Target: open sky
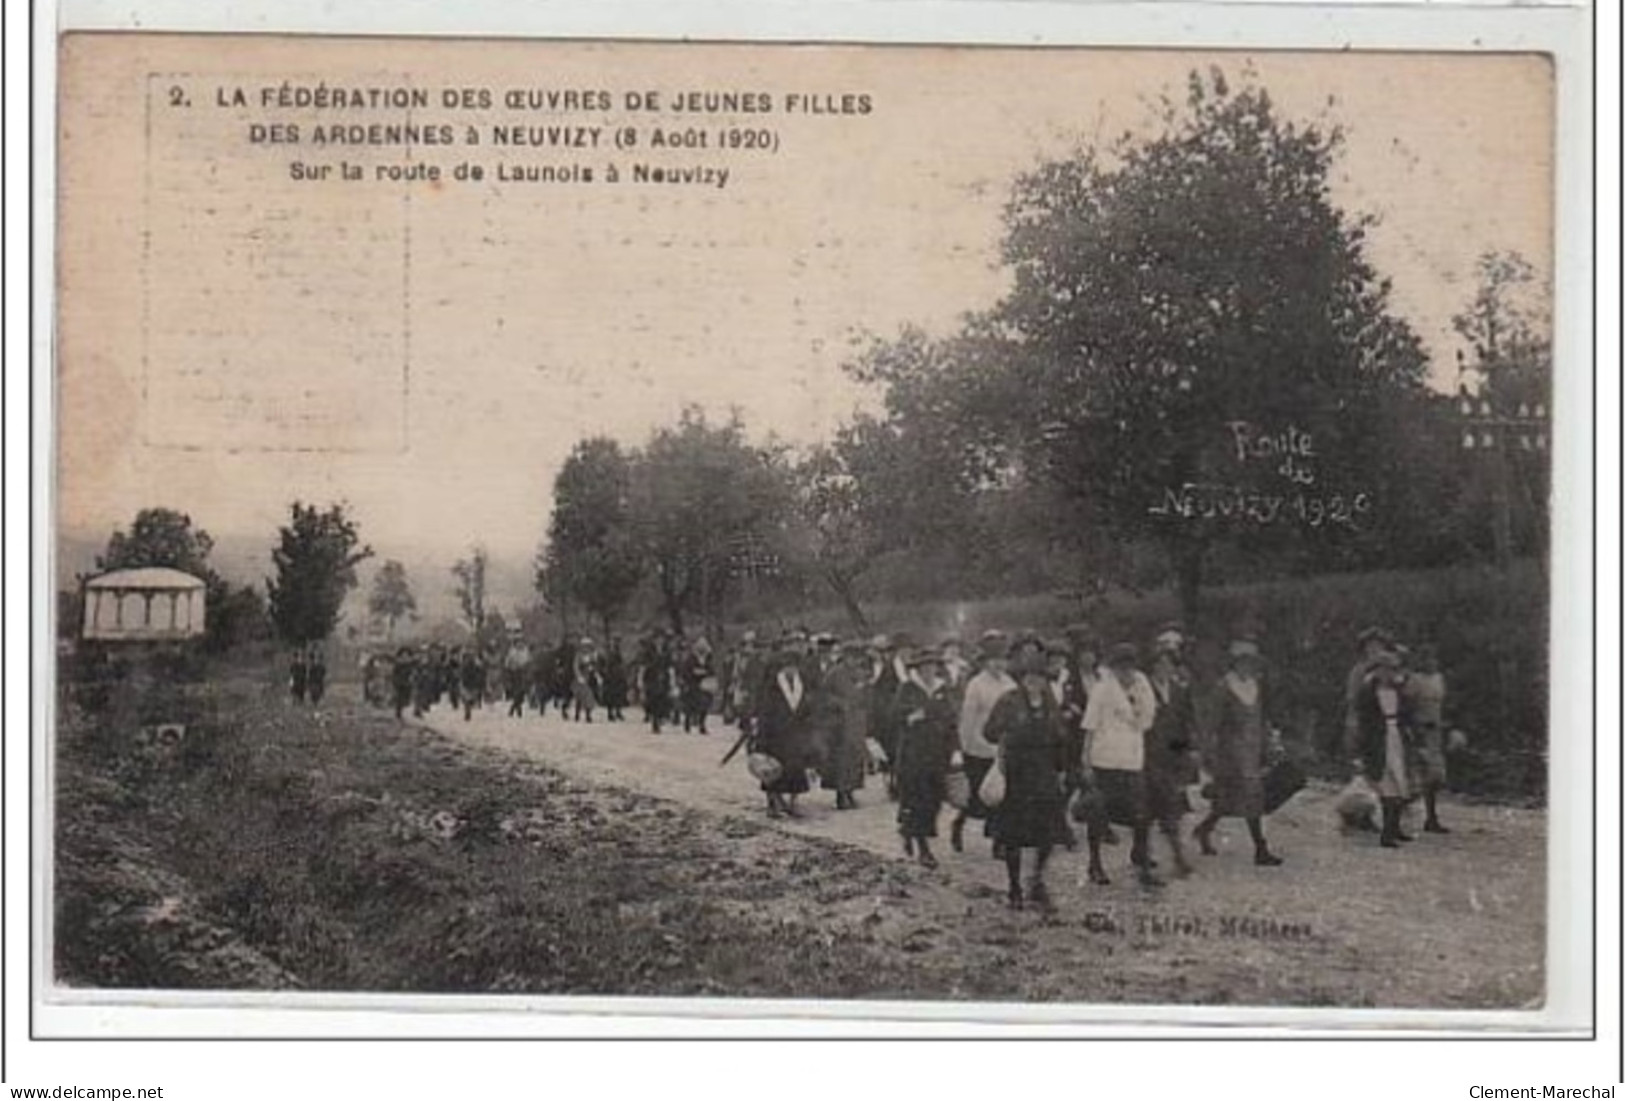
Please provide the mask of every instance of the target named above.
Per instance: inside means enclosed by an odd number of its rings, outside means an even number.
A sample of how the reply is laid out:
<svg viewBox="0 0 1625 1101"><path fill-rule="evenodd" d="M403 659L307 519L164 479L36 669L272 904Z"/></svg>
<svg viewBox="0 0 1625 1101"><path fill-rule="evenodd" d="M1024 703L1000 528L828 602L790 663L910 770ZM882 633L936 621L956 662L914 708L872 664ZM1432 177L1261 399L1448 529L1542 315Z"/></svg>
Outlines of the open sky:
<svg viewBox="0 0 1625 1101"><path fill-rule="evenodd" d="M1041 159L1146 127L1160 92L1181 97L1189 70L1219 63L1234 81L1249 67L1288 118L1334 122L1347 132L1334 189L1346 209L1379 215L1370 255L1394 283L1394 305L1427 342L1439 386L1455 385L1450 316L1471 297L1478 254L1516 249L1546 275L1552 266L1553 101L1550 68L1538 57L847 47L199 40L70 36L62 58L58 505L63 530L102 537L147 504L177 506L214 532L270 538L292 498L348 501L380 556L455 555L477 540L508 561L529 559L545 531L551 478L577 439L601 432L635 444L691 401L720 415L738 405L753 430L804 443L828 436L863 397L839 371L857 333L891 334L907 322L941 333L1000 294L1000 210L1013 176ZM293 181L288 164L405 164L401 149L312 147L310 127L323 122L400 122L400 111L329 113L263 107L261 89L292 84L432 88L435 104L411 120L455 129L513 123L601 128L587 148L418 148L411 157L449 174L439 183ZM626 92L745 91L772 99L773 114L699 117L623 112ZM501 110L506 90L571 88L607 92L614 110L554 113ZM609 162L729 170L726 186L602 181ZM591 168L593 184L535 184L494 179L495 164ZM710 132L713 148L673 153L647 149L648 127L693 122ZM869 96L868 114L786 114L786 97ZM776 152L715 150L720 127L736 124L773 133ZM496 107L442 110L444 88L489 89ZM299 124L300 143L249 142L251 124ZM448 177L465 160L488 167L480 183ZM615 150L615 131L638 125L642 147Z"/></svg>

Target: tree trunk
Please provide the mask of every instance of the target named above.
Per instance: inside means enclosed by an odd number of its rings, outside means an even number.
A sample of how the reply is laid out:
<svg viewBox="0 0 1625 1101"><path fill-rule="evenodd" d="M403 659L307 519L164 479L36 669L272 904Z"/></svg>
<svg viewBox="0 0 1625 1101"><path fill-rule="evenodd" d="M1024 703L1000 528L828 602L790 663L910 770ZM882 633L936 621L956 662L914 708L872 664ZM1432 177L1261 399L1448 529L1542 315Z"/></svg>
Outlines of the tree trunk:
<svg viewBox="0 0 1625 1101"><path fill-rule="evenodd" d="M678 595L663 586L662 595L666 613L673 632L680 636L683 632L682 602Z"/></svg>
<svg viewBox="0 0 1625 1101"><path fill-rule="evenodd" d="M1176 544L1174 550L1174 561L1176 573L1176 588L1181 614L1187 631L1196 631L1199 611L1200 593L1206 547L1202 542L1191 540Z"/></svg>
<svg viewBox="0 0 1625 1101"><path fill-rule="evenodd" d="M682 592L675 583L671 575L672 571L668 565L662 563L657 568L662 604L673 632L680 636L683 630L682 609Z"/></svg>
<svg viewBox="0 0 1625 1101"><path fill-rule="evenodd" d="M852 625L860 635L870 634L870 625L866 615L856 595L851 579L836 571L826 571L826 579L832 589L840 599Z"/></svg>

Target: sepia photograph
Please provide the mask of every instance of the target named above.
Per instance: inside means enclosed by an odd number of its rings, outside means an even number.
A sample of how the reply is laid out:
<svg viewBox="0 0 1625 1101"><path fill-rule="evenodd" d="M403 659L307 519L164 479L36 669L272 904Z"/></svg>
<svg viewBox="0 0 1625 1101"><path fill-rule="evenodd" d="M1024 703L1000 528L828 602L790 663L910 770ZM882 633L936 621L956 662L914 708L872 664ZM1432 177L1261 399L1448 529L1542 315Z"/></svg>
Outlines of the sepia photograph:
<svg viewBox="0 0 1625 1101"><path fill-rule="evenodd" d="M43 992L62 1004L148 994L480 996L482 1006L652 998L674 1015L792 1002L860 1015L884 1002L978 1020L1045 1007L1059 1021L1125 1011L1209 1024L1244 1010L1330 1011L1374 1029L1414 1011L1542 1012L1554 986L1549 813L1590 766L1591 730L1553 727L1553 449L1591 411L1556 369L1558 75L1550 54L68 33L57 42L52 688L44 747Z"/></svg>

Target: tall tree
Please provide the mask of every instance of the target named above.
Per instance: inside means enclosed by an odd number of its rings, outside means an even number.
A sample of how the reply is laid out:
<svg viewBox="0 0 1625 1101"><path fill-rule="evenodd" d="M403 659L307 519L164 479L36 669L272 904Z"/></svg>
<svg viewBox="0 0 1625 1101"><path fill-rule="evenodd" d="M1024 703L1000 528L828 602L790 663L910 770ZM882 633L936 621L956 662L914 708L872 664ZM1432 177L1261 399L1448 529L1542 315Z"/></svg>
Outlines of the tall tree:
<svg viewBox="0 0 1625 1101"><path fill-rule="evenodd" d="M1499 404L1549 402L1551 379L1551 323L1547 305L1549 291L1528 261L1518 253L1493 251L1482 254L1477 263L1478 282L1472 301L1451 320L1455 330L1472 349L1471 366L1481 377L1490 398Z"/></svg>
<svg viewBox="0 0 1625 1101"><path fill-rule="evenodd" d="M409 584L404 565L398 560L391 559L384 562L375 576L368 598L368 610L371 615L385 624L387 638L393 641L396 625L401 620L416 613L416 601Z"/></svg>
<svg viewBox="0 0 1625 1101"><path fill-rule="evenodd" d="M725 601L736 574L732 563L739 547L774 530L786 512L786 483L779 454L773 449L751 445L737 413L721 426L709 423L700 408L685 408L677 425L658 430L633 464L630 512L640 551L646 558L658 588L662 607L674 631L683 631L687 615L698 612L712 629L720 629Z"/></svg>
<svg viewBox="0 0 1625 1101"><path fill-rule="evenodd" d="M1045 163L1018 179L1006 209L1005 257L1014 286L992 315L993 328L1008 337L1017 439L1031 457L1074 493L1080 520L1102 523L1125 538L1152 537L1168 554L1186 616L1195 618L1206 556L1218 542L1262 540L1290 529L1294 537L1325 539L1354 513L1326 524L1328 507L1360 500L1374 511L1384 482L1403 473L1385 468L1382 447L1394 421L1390 404L1419 398L1425 364L1419 342L1389 308L1390 284L1373 270L1363 244L1372 219L1345 214L1332 200L1332 172L1342 140L1339 129L1284 121L1260 86L1231 87L1216 70L1190 76L1183 107L1164 101L1160 135ZM1250 506L1248 494L1281 499L1287 509ZM1284 461L1306 438L1311 455ZM1290 502L1308 501L1296 518Z"/></svg>
<svg viewBox="0 0 1625 1101"><path fill-rule="evenodd" d="M279 542L272 555L276 576L266 580L271 618L279 637L292 644L303 644L327 638L337 623L344 598L357 585L356 566L373 555L371 548L360 544L358 525L347 515L343 504L333 504L324 510L295 500L290 507L290 523L279 528Z"/></svg>
<svg viewBox="0 0 1625 1101"><path fill-rule="evenodd" d="M815 574L839 598L855 630L866 633L870 626L856 586L881 549L879 529L867 513L859 484L844 460L841 447L817 446L790 470L794 510L789 529L789 545L797 549L803 561L799 565Z"/></svg>
<svg viewBox="0 0 1625 1101"><path fill-rule="evenodd" d="M600 622L606 637L636 590L644 574L644 560L631 524L630 510L632 462L613 439L598 437L579 442L555 478L547 545L538 560L537 588L559 606L579 605Z"/></svg>
<svg viewBox="0 0 1625 1101"><path fill-rule="evenodd" d="M456 592L463 617L471 632L478 636L484 623L485 615L486 582L488 555L483 546L475 545L467 558L460 559L450 568L457 581Z"/></svg>
<svg viewBox="0 0 1625 1101"><path fill-rule="evenodd" d="M208 560L215 542L206 530L194 527L190 515L168 508L155 507L139 510L128 531L115 531L103 553L96 558L96 569L102 571L141 567L163 567L177 569L208 581L216 578Z"/></svg>

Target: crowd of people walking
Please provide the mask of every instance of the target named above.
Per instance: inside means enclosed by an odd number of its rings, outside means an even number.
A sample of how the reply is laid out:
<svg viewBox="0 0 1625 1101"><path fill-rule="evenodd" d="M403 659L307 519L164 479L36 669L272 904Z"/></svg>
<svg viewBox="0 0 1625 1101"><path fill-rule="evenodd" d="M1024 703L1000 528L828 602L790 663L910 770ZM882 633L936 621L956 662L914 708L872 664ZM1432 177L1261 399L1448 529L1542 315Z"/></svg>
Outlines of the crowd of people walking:
<svg viewBox="0 0 1625 1101"><path fill-rule="evenodd" d="M748 630L720 656L710 641L652 629L629 650L617 636L602 648L583 635L535 649L517 632L496 652L467 647L404 647L364 664L368 699L419 718L446 698L468 718L476 708L502 700L510 716L552 712L571 722L624 721L626 707L639 706L647 733L709 733L715 719L738 730L726 760L743 750L770 817L797 816L812 785L833 793L836 811L852 810L870 785L894 805L904 852L930 868L940 863L934 845L947 807L949 847L963 853L973 823L1007 870L1009 905L1050 907L1045 872L1056 847L1086 848L1090 883L1111 883L1105 853L1127 830L1129 872L1146 888L1162 886L1153 838L1161 840L1173 876L1192 874L1188 837L1201 854L1215 855L1214 835L1227 817L1244 820L1258 868L1282 865L1265 832L1267 816L1304 785L1304 774L1276 731L1264 656L1256 639L1242 632L1225 646L1224 670L1209 683L1198 683L1187 660L1191 640L1182 624L1167 623L1143 644L1122 640L1104 648L1088 625L1077 624L1054 638L989 630L968 651L958 637L923 646L906 633L847 640L794 628L767 640ZM1418 797L1426 808L1424 832L1445 833L1436 798L1446 781L1445 681L1433 646L1404 651L1387 631L1374 627L1362 632L1345 691L1344 743L1354 778L1337 801L1347 829L1376 831L1384 849L1412 840L1403 828L1404 809ZM1205 797L1206 814L1187 832L1195 790Z"/></svg>

